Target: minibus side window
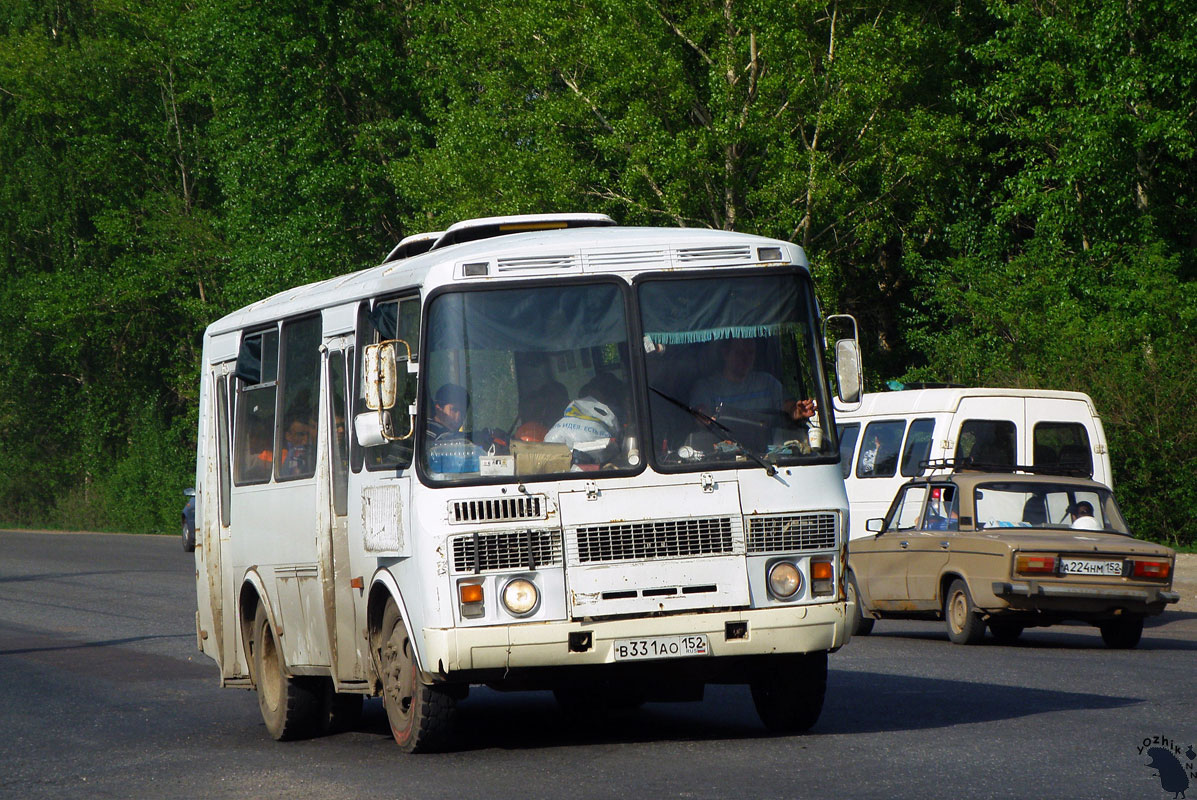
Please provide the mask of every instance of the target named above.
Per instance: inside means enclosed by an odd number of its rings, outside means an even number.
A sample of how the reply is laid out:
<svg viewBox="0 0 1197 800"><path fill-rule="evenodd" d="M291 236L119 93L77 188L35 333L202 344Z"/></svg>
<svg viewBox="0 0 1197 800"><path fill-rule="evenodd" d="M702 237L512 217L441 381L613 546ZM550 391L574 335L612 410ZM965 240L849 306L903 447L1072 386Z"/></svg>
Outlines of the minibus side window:
<svg viewBox="0 0 1197 800"><path fill-rule="evenodd" d="M1033 431L1033 465L1038 466L1059 467L1079 470L1088 477L1093 477L1092 449L1087 432L1083 424L1072 422L1040 422L1035 425Z"/></svg>
<svg viewBox="0 0 1197 800"><path fill-rule="evenodd" d="M955 459L969 459L973 464L991 466L1007 466L1016 464L1016 427L1014 421L1004 420L966 420L961 425L955 452Z"/></svg>
<svg viewBox="0 0 1197 800"><path fill-rule="evenodd" d="M907 436L901 464L901 475L905 477L913 477L922 475L926 470L919 465L928 459L932 444L935 423L934 419L917 419L911 423Z"/></svg>
<svg viewBox="0 0 1197 800"><path fill-rule="evenodd" d="M842 476L846 479L852 474L852 461L860 428L858 423L837 425Z"/></svg>
<svg viewBox="0 0 1197 800"><path fill-rule="evenodd" d="M860 454L857 461L856 474L858 478L871 478L892 477L896 475L903 434L906 426L903 420L870 422L864 432Z"/></svg>

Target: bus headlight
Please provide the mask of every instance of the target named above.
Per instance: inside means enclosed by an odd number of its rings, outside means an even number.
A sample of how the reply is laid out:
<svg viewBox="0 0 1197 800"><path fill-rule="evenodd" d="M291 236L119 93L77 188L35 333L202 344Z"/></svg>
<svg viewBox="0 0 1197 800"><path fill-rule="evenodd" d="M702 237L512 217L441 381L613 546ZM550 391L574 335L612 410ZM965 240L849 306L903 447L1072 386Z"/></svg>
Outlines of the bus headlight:
<svg viewBox="0 0 1197 800"><path fill-rule="evenodd" d="M534 583L529 580L521 578L517 578L508 582L501 592L502 603L509 612L516 616L524 616L532 612L536 607L539 601L539 593Z"/></svg>
<svg viewBox="0 0 1197 800"><path fill-rule="evenodd" d="M792 598L798 593L802 586L802 574L792 562L780 561L770 566L767 575L769 590L778 599L787 600Z"/></svg>

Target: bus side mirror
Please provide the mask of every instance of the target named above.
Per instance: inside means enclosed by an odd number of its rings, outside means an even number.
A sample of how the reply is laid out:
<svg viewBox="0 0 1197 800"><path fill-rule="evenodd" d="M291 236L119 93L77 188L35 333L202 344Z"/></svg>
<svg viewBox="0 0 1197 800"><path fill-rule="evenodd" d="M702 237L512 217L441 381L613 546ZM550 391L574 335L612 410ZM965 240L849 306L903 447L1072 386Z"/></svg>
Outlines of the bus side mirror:
<svg viewBox="0 0 1197 800"><path fill-rule="evenodd" d="M403 392L406 376L406 370L399 370L399 361L410 362L410 348L405 341L395 339L366 346L364 356L364 380L366 406L373 411L392 409Z"/></svg>
<svg viewBox="0 0 1197 800"><path fill-rule="evenodd" d="M363 377L366 405L369 410L354 417L354 427L358 444L363 447L372 447L395 441L410 438L415 426L410 424L407 433L397 437L393 431L391 411L405 392L408 368L411 363L411 348L405 340L393 339L366 346L364 350Z"/></svg>
<svg viewBox="0 0 1197 800"><path fill-rule="evenodd" d="M841 401L847 403L855 403L860 401L862 378L862 369L858 343L853 339L841 339L836 342L836 368L838 396Z"/></svg>
<svg viewBox="0 0 1197 800"><path fill-rule="evenodd" d="M824 340L826 341L827 326L834 321L840 321L851 323L851 338L842 338L835 341L835 363L837 390L837 397L842 403L854 404L860 402L863 385L863 366L860 354L858 324L853 316L846 314L828 315L824 323Z"/></svg>

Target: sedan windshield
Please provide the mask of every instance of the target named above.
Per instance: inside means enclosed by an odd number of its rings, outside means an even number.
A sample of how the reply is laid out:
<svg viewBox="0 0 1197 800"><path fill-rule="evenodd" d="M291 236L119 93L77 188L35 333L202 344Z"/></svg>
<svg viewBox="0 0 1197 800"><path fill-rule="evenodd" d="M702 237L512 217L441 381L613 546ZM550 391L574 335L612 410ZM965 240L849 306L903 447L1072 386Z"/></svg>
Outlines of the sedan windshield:
<svg viewBox="0 0 1197 800"><path fill-rule="evenodd" d="M713 464L765 467L835 454L826 415L815 412L828 408L817 348L816 317L809 281L797 272L765 275L648 279L638 289L646 359L653 459L661 470L707 469Z"/></svg>
<svg viewBox="0 0 1197 800"><path fill-rule="evenodd" d="M1104 531L1128 534L1128 529L1111 491L1103 487L1009 481L981 484L975 488L975 509L978 528L1045 528Z"/></svg>
<svg viewBox="0 0 1197 800"><path fill-rule="evenodd" d="M423 403L421 464L426 475L437 481L522 479L533 476L628 472L639 468L640 456L636 438L636 412L631 390L625 295L618 282L455 292L440 295L430 301Z"/></svg>

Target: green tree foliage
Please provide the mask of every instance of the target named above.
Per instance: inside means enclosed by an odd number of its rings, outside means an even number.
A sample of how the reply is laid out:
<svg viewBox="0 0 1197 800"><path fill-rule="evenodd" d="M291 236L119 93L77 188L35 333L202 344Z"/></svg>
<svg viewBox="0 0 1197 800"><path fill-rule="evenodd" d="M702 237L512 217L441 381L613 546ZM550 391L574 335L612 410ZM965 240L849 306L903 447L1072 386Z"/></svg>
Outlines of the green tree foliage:
<svg viewBox="0 0 1197 800"><path fill-rule="evenodd" d="M1183 412L1194 405L1194 126L1197 122L1197 21L1175 0L1040 3L998 1L857 3L760 0L395 1L11 0L0 9L0 253L0 520L141 530L173 530L192 467L200 333L206 324L241 305L290 286L367 266L404 235L493 214L575 210L607 212L622 222L739 229L798 241L810 254L825 309L852 311L862 320L871 375L1084 390L1095 396L1111 441L1118 491L1139 531L1174 541L1195 541L1194 429Z"/></svg>

